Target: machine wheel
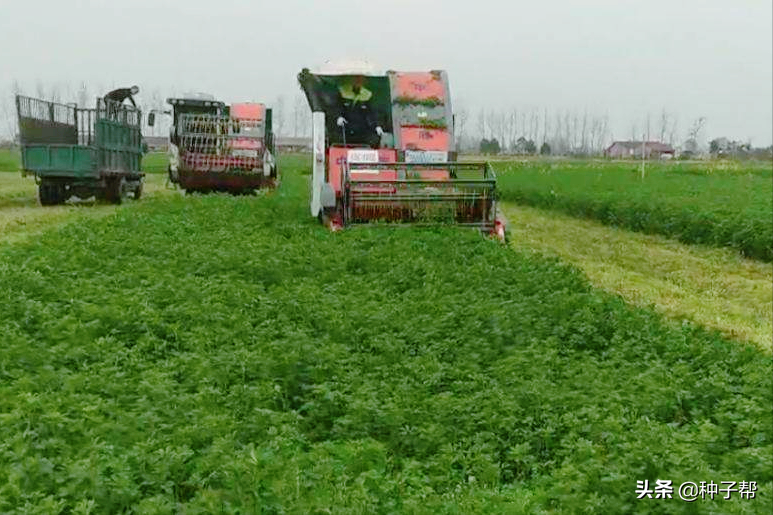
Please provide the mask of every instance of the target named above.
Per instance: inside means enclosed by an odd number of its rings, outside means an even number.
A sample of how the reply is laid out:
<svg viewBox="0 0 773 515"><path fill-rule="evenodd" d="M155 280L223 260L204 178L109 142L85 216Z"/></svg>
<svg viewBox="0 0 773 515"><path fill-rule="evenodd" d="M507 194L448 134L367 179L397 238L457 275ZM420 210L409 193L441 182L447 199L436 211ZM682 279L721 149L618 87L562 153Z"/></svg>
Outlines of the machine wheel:
<svg viewBox="0 0 773 515"><path fill-rule="evenodd" d="M135 201L136 200L140 199L142 194L143 188L143 184L141 181L133 191L133 196Z"/></svg>
<svg viewBox="0 0 773 515"><path fill-rule="evenodd" d="M255 189L253 188L240 188L238 189L233 189L229 190L230 194L234 196L254 196L257 194Z"/></svg>
<svg viewBox="0 0 773 515"><path fill-rule="evenodd" d="M322 208L318 215L319 221L330 230L335 232L343 229L343 219L340 212L336 209L330 208Z"/></svg>
<svg viewBox="0 0 773 515"><path fill-rule="evenodd" d="M185 191L186 195L199 194L204 195L208 194L212 191L211 190L207 188L186 188Z"/></svg>
<svg viewBox="0 0 773 515"><path fill-rule="evenodd" d="M172 183L174 184L178 182L178 172L172 170L171 166L169 166L167 170L168 172L168 182Z"/></svg>
<svg viewBox="0 0 773 515"><path fill-rule="evenodd" d="M111 177L106 180L105 199L109 202L113 204L121 204L122 200L123 188L123 178L117 177Z"/></svg>
<svg viewBox="0 0 773 515"><path fill-rule="evenodd" d="M52 189L50 184L46 182L41 182L38 186L39 199L42 206L48 206L55 204L53 197Z"/></svg>
<svg viewBox="0 0 773 515"><path fill-rule="evenodd" d="M56 182L43 180L39 185L39 198L42 206L58 205L64 202L65 189L64 184Z"/></svg>

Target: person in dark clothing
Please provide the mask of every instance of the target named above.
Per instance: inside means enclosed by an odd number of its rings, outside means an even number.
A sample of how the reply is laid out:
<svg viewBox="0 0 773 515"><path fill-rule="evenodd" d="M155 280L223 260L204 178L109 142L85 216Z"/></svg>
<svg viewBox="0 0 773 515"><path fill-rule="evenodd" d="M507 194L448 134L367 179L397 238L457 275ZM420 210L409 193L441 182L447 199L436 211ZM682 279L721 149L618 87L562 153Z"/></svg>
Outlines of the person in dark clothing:
<svg viewBox="0 0 773 515"><path fill-rule="evenodd" d="M370 103L372 92L364 86L364 76L355 76L339 86L339 115L335 123L345 131L347 143L356 143L365 144L378 148L383 131L378 124L377 116Z"/></svg>
<svg viewBox="0 0 773 515"><path fill-rule="evenodd" d="M135 85L129 88L119 88L109 92L105 95L104 99L116 102L119 104L123 104L124 101L128 99L135 108L137 107L133 97L135 95L139 92L139 87Z"/></svg>
<svg viewBox="0 0 773 515"><path fill-rule="evenodd" d="M384 132L378 123L379 117L372 103L373 94L365 85L365 77L361 75L351 75L342 77L339 82L336 76L322 77L313 74L305 67L298 76L298 80L306 93L313 111L324 111L326 115L326 130L331 141L341 142L344 137L347 144L366 144L377 149L380 145L381 136Z"/></svg>

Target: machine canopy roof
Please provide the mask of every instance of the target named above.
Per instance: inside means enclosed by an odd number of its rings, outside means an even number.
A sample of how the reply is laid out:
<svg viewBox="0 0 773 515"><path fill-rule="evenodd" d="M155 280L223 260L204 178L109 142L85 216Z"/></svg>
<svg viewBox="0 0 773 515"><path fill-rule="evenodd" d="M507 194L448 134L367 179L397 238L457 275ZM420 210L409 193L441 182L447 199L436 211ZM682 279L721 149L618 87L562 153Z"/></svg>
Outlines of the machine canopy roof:
<svg viewBox="0 0 773 515"><path fill-rule="evenodd" d="M392 107L389 78L385 75L363 75L358 73L350 74L314 74L305 68L298 76L299 83L305 94L311 110L318 112L324 112L328 118L338 116L338 112L341 102L341 94L338 90L349 84L357 77L362 78L362 87L370 91L372 95L369 101L373 109L378 112L380 117L391 117L391 111Z"/></svg>
<svg viewBox="0 0 773 515"><path fill-rule="evenodd" d="M169 98L166 102L174 106L180 106L205 107L224 107L226 103L212 99L190 98Z"/></svg>

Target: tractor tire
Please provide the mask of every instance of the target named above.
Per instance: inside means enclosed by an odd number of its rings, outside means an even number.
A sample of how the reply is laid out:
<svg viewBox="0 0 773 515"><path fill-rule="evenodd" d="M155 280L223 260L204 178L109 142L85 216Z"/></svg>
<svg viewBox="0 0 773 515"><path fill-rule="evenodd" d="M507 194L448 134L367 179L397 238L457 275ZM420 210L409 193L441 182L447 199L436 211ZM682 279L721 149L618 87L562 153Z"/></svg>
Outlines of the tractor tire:
<svg viewBox="0 0 773 515"><path fill-rule="evenodd" d="M42 206L51 206L61 204L65 201L64 197L65 191L64 185L53 181L48 181L44 180L39 185L39 198Z"/></svg>
<svg viewBox="0 0 773 515"><path fill-rule="evenodd" d="M42 206L48 206L55 205L51 185L45 182L41 182L38 186L39 199Z"/></svg>
<svg viewBox="0 0 773 515"><path fill-rule="evenodd" d="M112 177L106 180L105 199L110 203L118 205L122 204L123 183L123 179L119 177Z"/></svg>
<svg viewBox="0 0 773 515"><path fill-rule="evenodd" d="M143 189L143 184L141 181L138 186L133 190L133 196L134 200L138 200L141 198Z"/></svg>

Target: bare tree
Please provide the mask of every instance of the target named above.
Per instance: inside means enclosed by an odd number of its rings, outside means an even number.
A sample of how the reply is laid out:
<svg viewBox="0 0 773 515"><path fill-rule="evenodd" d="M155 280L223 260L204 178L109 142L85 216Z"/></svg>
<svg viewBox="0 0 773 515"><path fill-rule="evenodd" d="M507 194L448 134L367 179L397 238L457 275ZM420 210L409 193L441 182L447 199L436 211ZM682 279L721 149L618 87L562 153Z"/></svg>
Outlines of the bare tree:
<svg viewBox="0 0 773 515"><path fill-rule="evenodd" d="M490 139L494 139L496 137L496 133L494 127L496 124L496 120L491 120L494 113L492 109L486 112L486 133L489 135Z"/></svg>
<svg viewBox="0 0 773 515"><path fill-rule="evenodd" d="M88 88L85 82L81 80L77 93L77 102L79 107L83 108L87 107L89 96Z"/></svg>
<svg viewBox="0 0 773 515"><path fill-rule="evenodd" d="M590 120L590 126L588 131L587 148L587 152L590 156L596 153L596 148L598 144L600 120L597 116L592 116Z"/></svg>
<svg viewBox="0 0 773 515"><path fill-rule="evenodd" d="M64 86L64 93L63 97L67 103L73 104L77 104L77 99L76 94L74 89L73 91L72 83L66 82Z"/></svg>
<svg viewBox="0 0 773 515"><path fill-rule="evenodd" d="M45 89L42 82L38 79L36 82L35 93L38 99L44 99L45 97Z"/></svg>
<svg viewBox="0 0 773 515"><path fill-rule="evenodd" d="M492 139L501 139L500 130L500 119L497 114L493 109L488 112L486 117L488 133L490 134ZM500 140L500 147L503 146L503 142Z"/></svg>
<svg viewBox="0 0 773 515"><path fill-rule="evenodd" d="M698 141L699 136L704 126L706 121L706 117L700 117L694 121L688 133L688 138Z"/></svg>
<svg viewBox="0 0 773 515"><path fill-rule="evenodd" d="M5 132L11 141L15 141L17 134L17 123L15 100L16 95L21 94L21 89L17 80L13 80L11 84L11 92L12 94L7 97L7 100L2 102L2 120L3 118Z"/></svg>
<svg viewBox="0 0 773 515"><path fill-rule="evenodd" d="M684 146L686 150L693 152L697 152L700 148L699 140L700 142L700 134L706 122L706 118L702 116L695 120L688 131L688 136Z"/></svg>
<svg viewBox="0 0 773 515"><path fill-rule="evenodd" d="M478 139L486 139L487 135L486 130L487 124L486 119L486 115L485 111L482 107L478 113L476 122L476 126L478 133Z"/></svg>
<svg viewBox="0 0 773 515"><path fill-rule="evenodd" d="M304 107L304 103L303 99L300 94L296 94L294 98L293 109L293 136L298 138L302 122L302 112Z"/></svg>
<svg viewBox="0 0 773 515"><path fill-rule="evenodd" d="M599 151L603 150L609 140L608 138L609 124L609 120L608 115L604 115L601 119L600 126Z"/></svg>
<svg viewBox="0 0 773 515"><path fill-rule="evenodd" d="M666 133L668 129L669 120L669 116L664 107L661 112L660 121L659 140L662 144L666 139Z"/></svg>
<svg viewBox="0 0 773 515"><path fill-rule="evenodd" d="M518 112L517 108L513 108L509 114L507 122L508 128L508 140L511 147L514 146L516 139L517 141L518 131L517 123L518 119Z"/></svg>
<svg viewBox="0 0 773 515"><path fill-rule="evenodd" d="M521 129L519 132L519 137L523 136L523 137L527 136L526 118L526 114L525 109L521 111Z"/></svg>
<svg viewBox="0 0 773 515"><path fill-rule="evenodd" d="M564 142L566 149L566 151L571 152L574 147L573 138L574 140L571 124L571 114L568 110L565 112L563 125L564 129Z"/></svg>
<svg viewBox="0 0 773 515"><path fill-rule="evenodd" d="M462 106L461 108L458 108L456 114L454 118L455 125L454 129L456 140L456 149L461 150L464 144L464 137L466 124L468 120L469 113L466 107Z"/></svg>
<svg viewBox="0 0 773 515"><path fill-rule="evenodd" d="M311 111L309 106L304 97L301 97L301 127L300 134L305 137L310 136L311 130Z"/></svg>
<svg viewBox="0 0 773 515"><path fill-rule="evenodd" d="M58 103L62 103L62 100L63 101L61 92L58 86L54 85L51 89L51 93L50 98L51 102Z"/></svg>
<svg viewBox="0 0 773 515"><path fill-rule="evenodd" d="M285 99L283 95L280 95L277 99L274 106L273 113L273 129L277 136L280 136L284 134L285 118Z"/></svg>
<svg viewBox="0 0 773 515"><path fill-rule="evenodd" d="M559 112L555 112L555 123L552 148L554 154L563 154L565 151L565 144L563 140L562 118Z"/></svg>
<svg viewBox="0 0 773 515"><path fill-rule="evenodd" d="M507 144L506 137L507 139L507 117L505 111L501 111L497 113L499 136L500 134L499 140L501 144L501 148L503 152L506 152Z"/></svg>
<svg viewBox="0 0 773 515"><path fill-rule="evenodd" d="M669 144L673 147L676 142L676 138L678 133L678 118L679 117L675 116L672 121L669 132Z"/></svg>

